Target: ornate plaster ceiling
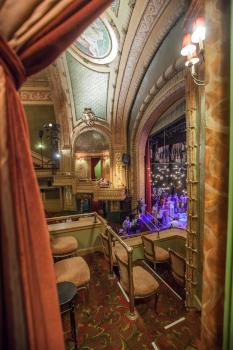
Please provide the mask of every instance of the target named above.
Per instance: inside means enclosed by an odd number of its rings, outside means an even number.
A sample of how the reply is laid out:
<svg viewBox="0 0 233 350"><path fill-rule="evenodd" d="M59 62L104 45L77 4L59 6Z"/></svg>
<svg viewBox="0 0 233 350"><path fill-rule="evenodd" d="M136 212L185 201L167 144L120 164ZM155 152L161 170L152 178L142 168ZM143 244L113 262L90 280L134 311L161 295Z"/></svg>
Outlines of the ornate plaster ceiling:
<svg viewBox="0 0 233 350"><path fill-rule="evenodd" d="M47 103L53 103L58 121L62 126L63 134L62 138L63 146L67 147L73 144L74 139L85 127L81 120L83 108L90 107L98 117L95 128L100 130L112 139L112 148L125 152L127 148L127 127L130 133L135 127L139 110L143 110L146 101L156 94L158 76L168 69L169 64L176 68L177 48L180 40L174 28L178 25L180 33L182 29L182 19L178 22L185 10L185 6L188 0L114 0L111 6L88 28L84 32L58 60L45 72L44 77L33 77L34 81L26 83L22 91L30 89L30 84L37 86L41 84L39 91L43 91L43 96L47 95ZM173 49L166 50L171 46L172 40ZM173 39L169 38L174 31ZM111 50L116 49L115 53Z"/></svg>
<svg viewBox="0 0 233 350"><path fill-rule="evenodd" d="M116 80L121 53L132 11L132 2L115 0L109 8L82 33L71 46L63 57L68 90L71 97L70 99L73 119L73 127L79 127L80 125L83 111L85 107L91 108L99 119L99 123L106 121L110 130L112 115L112 110Z"/></svg>

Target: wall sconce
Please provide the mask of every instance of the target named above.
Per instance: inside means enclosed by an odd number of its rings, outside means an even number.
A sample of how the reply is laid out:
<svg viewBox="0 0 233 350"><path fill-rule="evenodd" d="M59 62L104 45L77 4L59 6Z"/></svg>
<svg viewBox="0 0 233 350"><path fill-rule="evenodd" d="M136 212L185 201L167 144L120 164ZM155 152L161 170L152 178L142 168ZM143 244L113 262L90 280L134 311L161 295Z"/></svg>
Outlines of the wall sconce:
<svg viewBox="0 0 233 350"><path fill-rule="evenodd" d="M94 113L91 108L84 108L84 112L82 114L82 120L86 125L88 127L93 127L95 123L95 122L97 119L96 115Z"/></svg>
<svg viewBox="0 0 233 350"><path fill-rule="evenodd" d="M190 68L191 75L193 79L195 84L200 85L205 85L205 81L198 79L197 74L195 70L195 65L199 63L204 61L204 43L206 30L205 25L205 21L204 17L197 17L193 23L192 28L193 29L192 33L186 33L183 38L182 44L181 55L187 57L185 64L185 66Z"/></svg>

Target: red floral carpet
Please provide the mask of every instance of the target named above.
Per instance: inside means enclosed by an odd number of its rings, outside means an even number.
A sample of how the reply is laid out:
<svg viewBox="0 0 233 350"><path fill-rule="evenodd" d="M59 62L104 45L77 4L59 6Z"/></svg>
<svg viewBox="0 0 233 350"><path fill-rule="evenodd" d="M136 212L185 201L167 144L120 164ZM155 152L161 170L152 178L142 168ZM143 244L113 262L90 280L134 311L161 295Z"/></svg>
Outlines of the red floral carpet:
<svg viewBox="0 0 233 350"><path fill-rule="evenodd" d="M121 292L117 284L117 278L110 280L108 278L108 266L101 253L95 253L85 257L91 271L91 281L90 286L89 301L83 302L83 295L79 295L76 300L76 319L78 322L78 340L79 350L98 350L102 349L113 350L152 350L157 348L152 346L153 341L159 350L190 350L199 349L198 345L200 333L200 315L196 312L186 312L184 306L183 301L181 301L171 293L167 287L160 282L159 293L159 298L157 306L157 315L154 310L154 301L153 299L143 303L137 303L136 308L139 316L135 321L131 321L127 318L128 304ZM65 336L68 350L71 347L68 316L64 317L63 324L65 331ZM182 317L186 317L184 321L166 330L163 327L177 320Z"/></svg>

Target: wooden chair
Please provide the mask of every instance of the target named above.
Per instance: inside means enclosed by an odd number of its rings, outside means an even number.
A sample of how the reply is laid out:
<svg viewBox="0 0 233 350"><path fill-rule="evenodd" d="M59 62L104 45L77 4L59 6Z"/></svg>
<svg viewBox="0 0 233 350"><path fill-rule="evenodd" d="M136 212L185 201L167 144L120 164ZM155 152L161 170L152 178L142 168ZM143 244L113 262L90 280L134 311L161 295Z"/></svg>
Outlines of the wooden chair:
<svg viewBox="0 0 233 350"><path fill-rule="evenodd" d="M154 296L155 300L154 307L156 312L158 296L157 290L159 286L158 282L148 269L142 266L133 266L132 257L132 253L133 249L128 246L127 257L126 261L125 256L120 253L116 253L117 262L118 262L120 277L120 283L123 289L126 293L129 299L129 311L128 315L130 319L136 319L135 308L135 299L142 299L149 298Z"/></svg>
<svg viewBox="0 0 233 350"><path fill-rule="evenodd" d="M149 261L153 264L155 270L156 268L156 264L165 263L169 262L169 255L168 251L156 245L156 241L152 240L151 238L147 237L144 235L142 235L142 240L144 251L144 253L145 259Z"/></svg>
<svg viewBox="0 0 233 350"><path fill-rule="evenodd" d="M68 236L56 237L50 236L50 243L52 254L53 256L55 261L69 257L75 256L77 252L78 246L78 242L76 238L72 236Z"/></svg>
<svg viewBox="0 0 233 350"><path fill-rule="evenodd" d="M110 233L106 230L106 233L101 233L100 236L102 243L104 255L109 264L109 271L111 278L113 275L113 266L117 266L117 263L116 254L118 251L124 253L124 249L120 246L115 246L115 241L113 241L113 240ZM125 251L125 256L127 259L127 254Z"/></svg>
<svg viewBox="0 0 233 350"><path fill-rule="evenodd" d="M183 287L185 286L185 278L186 266L186 262L185 258L176 252L171 249L168 249L170 258L171 268L171 272L173 277L177 283L178 284Z"/></svg>

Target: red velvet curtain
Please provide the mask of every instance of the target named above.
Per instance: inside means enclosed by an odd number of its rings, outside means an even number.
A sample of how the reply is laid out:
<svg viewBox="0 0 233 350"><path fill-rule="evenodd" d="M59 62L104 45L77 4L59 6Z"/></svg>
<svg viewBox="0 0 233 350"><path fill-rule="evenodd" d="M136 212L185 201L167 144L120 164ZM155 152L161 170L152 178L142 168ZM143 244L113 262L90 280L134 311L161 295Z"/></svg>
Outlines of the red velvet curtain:
<svg viewBox="0 0 233 350"><path fill-rule="evenodd" d="M0 157L0 205L1 229L0 246L1 252L0 283L1 301L5 307L1 310L1 320L4 337L4 349L57 350L64 349L64 345L53 265L49 242L49 236L37 182L31 159L28 129L24 113L17 90L26 78L28 76L44 68L52 62L109 4L110 0L75 0L46 26L36 33L16 52L11 49L0 33ZM15 6L20 5L15 1Z"/></svg>
<svg viewBox="0 0 233 350"><path fill-rule="evenodd" d="M150 212L151 210L151 176L150 159L150 149L149 140L148 140L146 146L145 166L146 168L146 182L145 186L146 198L146 210Z"/></svg>
<svg viewBox="0 0 233 350"><path fill-rule="evenodd" d="M95 167L98 163L100 160L100 158L91 158L91 177L92 179L96 179L95 171Z"/></svg>

